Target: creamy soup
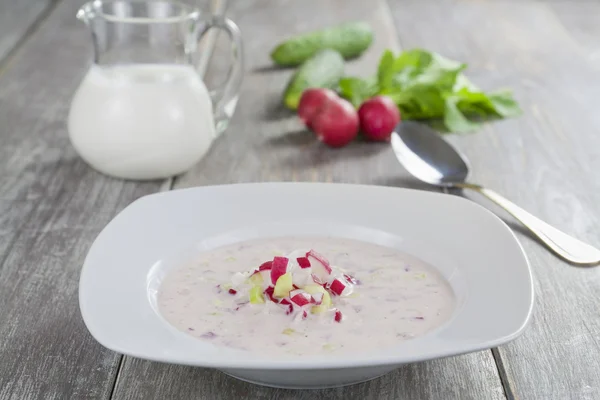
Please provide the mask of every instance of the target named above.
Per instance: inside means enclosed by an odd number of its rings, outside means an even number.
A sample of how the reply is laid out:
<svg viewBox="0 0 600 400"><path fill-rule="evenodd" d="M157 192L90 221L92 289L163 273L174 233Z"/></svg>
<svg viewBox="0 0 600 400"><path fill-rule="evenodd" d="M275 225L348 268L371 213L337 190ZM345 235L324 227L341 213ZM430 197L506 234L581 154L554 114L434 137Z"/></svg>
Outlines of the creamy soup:
<svg viewBox="0 0 600 400"><path fill-rule="evenodd" d="M424 334L446 322L452 314L456 302L451 287L435 269L418 259L394 249L360 241L337 238L286 237L282 238L257 239L226 246L202 253L194 260L168 273L159 289L157 302L160 313L170 324L192 336L220 345L273 355L315 355L329 353L353 353L388 347Z"/></svg>

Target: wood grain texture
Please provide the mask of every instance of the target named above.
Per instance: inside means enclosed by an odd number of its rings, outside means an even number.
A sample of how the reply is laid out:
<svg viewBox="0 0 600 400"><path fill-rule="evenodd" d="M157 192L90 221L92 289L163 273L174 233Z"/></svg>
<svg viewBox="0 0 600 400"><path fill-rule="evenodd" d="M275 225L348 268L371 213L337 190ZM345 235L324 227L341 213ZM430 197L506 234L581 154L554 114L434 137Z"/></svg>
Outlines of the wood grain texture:
<svg viewBox="0 0 600 400"><path fill-rule="evenodd" d="M103 348L88 333L81 319L77 293L79 273L86 252L98 232L119 211L136 198L159 189L160 183L127 183L107 178L91 170L74 153L67 138L65 121L71 98L91 59L91 45L85 28L76 21L74 15L81 1L64 0L48 17L33 36L16 52L0 78L0 222L0 361L0 399L100 399L108 397L112 388L120 356Z"/></svg>
<svg viewBox="0 0 600 400"><path fill-rule="evenodd" d="M246 73L238 108L229 128L215 144L208 155L190 172L176 179L175 188L238 182L269 181L326 181L416 186L401 169L387 145L357 143L334 152L317 143L312 134L303 129L292 113L281 108L281 94L292 71L272 69L268 52L281 38L294 33L353 19L368 19L376 31L376 41L364 57L349 64L346 72L352 74L368 75L375 72L379 56L384 49L398 46L387 8L383 2L343 1L297 1L253 0L232 2L227 14L238 23L243 33L246 55ZM213 370L173 366L126 358L114 394L114 399L225 399L236 398L269 399L499 399L506 398L490 351L408 366L368 383L337 389L314 391L294 391L273 389L247 384ZM227 58L218 57L210 63L209 76L220 75L226 66Z"/></svg>
<svg viewBox="0 0 600 400"><path fill-rule="evenodd" d="M569 2L459 1L422 2L415 1L390 2L403 47L423 47L439 51L448 56L469 63L468 73L477 84L489 89L505 86L513 88L524 109L524 117L487 125L478 134L452 137L452 141L471 159L474 181L499 191L526 209L559 228L600 247L600 181L597 176L600 166L600 115L595 108L600 89L596 83L599 71L595 57L599 45L588 39L600 32L592 18L600 18L600 5L592 2L578 1ZM600 399L600 297L600 268L585 269L573 267L557 259L526 234L519 233L519 238L529 257L535 276L536 303L531 324L522 337L498 350L509 383L516 397L523 399ZM472 198L488 206L481 198ZM507 215L505 221L513 223Z"/></svg>
<svg viewBox="0 0 600 400"><path fill-rule="evenodd" d="M0 0L0 62L25 38L32 27L43 19L47 11L51 9L54 0L32 0L24 1Z"/></svg>

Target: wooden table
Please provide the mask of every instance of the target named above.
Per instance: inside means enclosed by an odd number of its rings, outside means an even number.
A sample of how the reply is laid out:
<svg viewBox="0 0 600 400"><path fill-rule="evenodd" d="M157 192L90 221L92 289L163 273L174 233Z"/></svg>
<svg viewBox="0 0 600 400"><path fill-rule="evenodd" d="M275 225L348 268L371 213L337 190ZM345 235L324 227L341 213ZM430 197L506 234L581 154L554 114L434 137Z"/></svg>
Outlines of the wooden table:
<svg viewBox="0 0 600 400"><path fill-rule="evenodd" d="M34 0L27 2L0 1L0 399L504 399L599 399L600 391L600 269L571 267L547 252L505 214L499 213L516 231L530 259L535 278L536 302L532 320L524 335L508 345L488 351L408 366L370 382L340 389L312 391L277 390L243 383L213 370L166 365L122 356L100 346L88 333L79 314L77 295L80 266L93 239L113 216L138 197L155 192L193 186L250 181L312 181L345 182L421 188L396 162L388 145L356 144L334 152L319 145L278 103L290 70L272 70L267 53L284 35L352 19L369 19L376 31L376 42L364 57L348 66L348 74L371 75L383 49L423 47L469 63L468 75L484 88L513 87L526 113L520 118L487 125L478 133L450 138L472 161L474 180L497 190L554 225L596 245L600 245L600 111L600 3L591 1L431 0L375 1L353 0L231 0L227 13L242 29L246 48L246 74L238 108L228 131L215 144L208 156L188 174L167 181L140 183L118 181L96 173L80 160L68 142L65 121L72 95L89 64L91 53L89 35L73 16L81 1ZM215 82L225 60L217 48L207 82Z"/></svg>

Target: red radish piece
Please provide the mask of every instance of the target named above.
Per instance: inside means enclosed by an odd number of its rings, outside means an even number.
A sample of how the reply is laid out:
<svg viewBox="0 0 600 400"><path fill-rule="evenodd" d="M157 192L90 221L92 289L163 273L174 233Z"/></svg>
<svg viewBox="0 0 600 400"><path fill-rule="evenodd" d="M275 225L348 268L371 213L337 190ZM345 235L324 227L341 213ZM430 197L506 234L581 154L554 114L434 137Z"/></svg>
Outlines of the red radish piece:
<svg viewBox="0 0 600 400"><path fill-rule="evenodd" d="M388 141L394 129L400 121L400 113L398 108L394 102L387 96L376 96L362 103L359 109L358 113L360 120L360 127L365 136L371 140L378 141Z"/></svg>
<svg viewBox="0 0 600 400"><path fill-rule="evenodd" d="M318 265L319 263L327 272L327 274L331 274L332 270L329 262L325 257L313 250L309 250L311 251L307 252L306 257L310 259L311 258L316 259Z"/></svg>
<svg viewBox="0 0 600 400"><path fill-rule="evenodd" d="M306 319L308 314L307 315L307 311L304 310L302 315L302 319Z"/></svg>
<svg viewBox="0 0 600 400"><path fill-rule="evenodd" d="M312 301L310 301L316 305L321 305L323 298L323 293L316 293L312 295Z"/></svg>
<svg viewBox="0 0 600 400"><path fill-rule="evenodd" d="M317 276L315 274L311 274L311 275L313 282L322 286L325 287L326 283Z"/></svg>
<svg viewBox="0 0 600 400"><path fill-rule="evenodd" d="M358 114L351 103L343 99L339 98L332 101L327 102L313 118L311 122L312 128L322 142L331 147L342 147L351 142L357 136L359 127L359 118Z"/></svg>
<svg viewBox="0 0 600 400"><path fill-rule="evenodd" d="M353 277L347 274L343 274L344 278L350 283L356 285L360 284L360 281Z"/></svg>
<svg viewBox="0 0 600 400"><path fill-rule="evenodd" d="M317 283L322 284L328 281L329 277L332 272L331 267L327 259L318 253L311 249L305 256L310 260L312 267L312 274L313 280Z"/></svg>
<svg viewBox="0 0 600 400"><path fill-rule="evenodd" d="M330 290L335 294L339 296L341 296L341 295L346 287L346 285L338 279L334 279L330 286Z"/></svg>
<svg viewBox="0 0 600 400"><path fill-rule="evenodd" d="M289 305L291 304L289 300L288 302L288 300L284 298L285 299L281 299L280 304L285 305Z"/></svg>
<svg viewBox="0 0 600 400"><path fill-rule="evenodd" d="M298 256L297 261L301 269L311 268L311 264L308 258L306 257L299 257Z"/></svg>
<svg viewBox="0 0 600 400"><path fill-rule="evenodd" d="M298 289L290 292L290 298L292 302L301 307L307 304L310 304L311 300L311 296L307 293L300 289Z"/></svg>
<svg viewBox="0 0 600 400"><path fill-rule="evenodd" d="M288 258L284 257L275 257L273 260L271 270L271 279L273 284L277 284L276 283L280 276L285 274L287 270L288 260Z"/></svg>
<svg viewBox="0 0 600 400"><path fill-rule="evenodd" d="M278 298L277 300L274 296L274 288L273 286L269 286L264 292L269 298L272 302L279 303Z"/></svg>
<svg viewBox="0 0 600 400"><path fill-rule="evenodd" d="M334 318L336 322L341 322L342 320L342 315L341 311L337 310L335 312L335 316Z"/></svg>
<svg viewBox="0 0 600 400"><path fill-rule="evenodd" d="M228 292L233 295L237 294L237 291L234 289L229 289L229 290Z"/></svg>
<svg viewBox="0 0 600 400"><path fill-rule="evenodd" d="M273 269L272 268L273 261L269 261L265 262L259 266L258 271L269 270Z"/></svg>
<svg viewBox="0 0 600 400"><path fill-rule="evenodd" d="M311 123L313 118L327 102L338 99L337 95L333 90L322 88L310 88L303 92L298 105L298 115L305 125L309 128L311 128Z"/></svg>
<svg viewBox="0 0 600 400"><path fill-rule="evenodd" d="M292 313L293 313L294 309L293 305L289 303L288 308L286 311L286 315L288 315Z"/></svg>

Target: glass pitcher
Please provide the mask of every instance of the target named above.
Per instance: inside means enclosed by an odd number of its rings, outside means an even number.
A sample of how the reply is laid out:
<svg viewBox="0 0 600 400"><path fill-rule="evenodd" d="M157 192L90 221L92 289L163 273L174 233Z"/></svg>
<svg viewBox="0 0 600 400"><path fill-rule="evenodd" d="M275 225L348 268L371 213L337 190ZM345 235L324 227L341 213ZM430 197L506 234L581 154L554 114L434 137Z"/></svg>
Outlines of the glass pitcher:
<svg viewBox="0 0 600 400"><path fill-rule="evenodd" d="M68 123L69 136L75 149L86 162L99 171L112 176L128 179L154 179L170 177L184 172L200 160L208 150L214 138L224 130L235 109L242 78L242 44L240 32L232 21L224 17L205 15L198 9L181 3L166 1L94 1L84 5L76 15L91 29L94 54L93 63L74 95L69 114ZM211 27L225 30L232 41L232 63L224 86L212 92L207 91L197 67L203 58L198 43Z"/></svg>

